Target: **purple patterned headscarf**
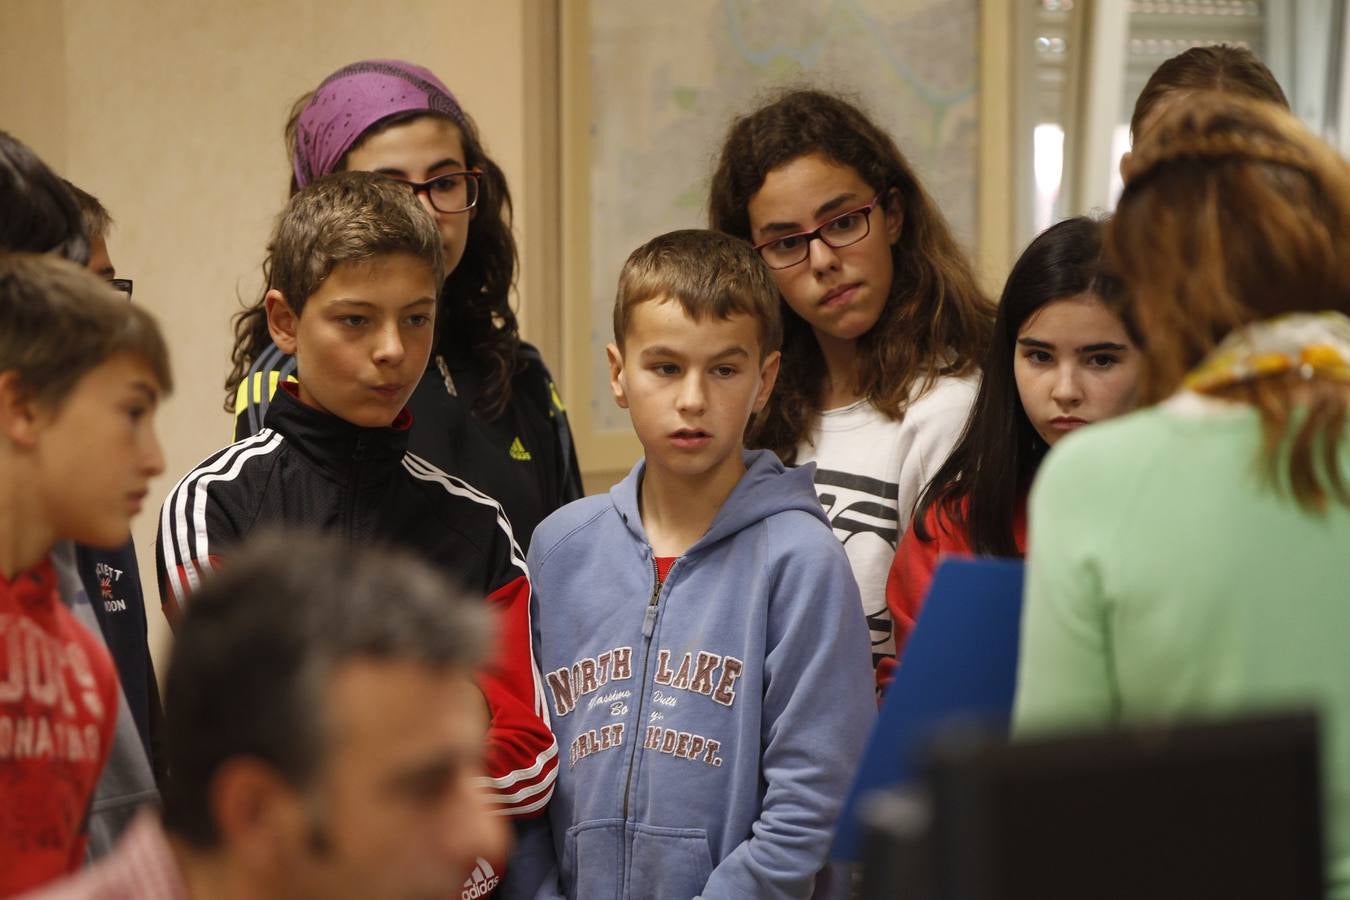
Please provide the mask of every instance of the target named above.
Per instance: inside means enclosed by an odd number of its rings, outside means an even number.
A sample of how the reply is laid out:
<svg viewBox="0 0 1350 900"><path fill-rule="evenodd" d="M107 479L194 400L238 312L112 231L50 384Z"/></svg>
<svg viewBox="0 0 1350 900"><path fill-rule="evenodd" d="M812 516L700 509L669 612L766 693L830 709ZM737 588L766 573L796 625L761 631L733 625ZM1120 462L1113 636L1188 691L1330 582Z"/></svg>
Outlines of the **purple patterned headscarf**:
<svg viewBox="0 0 1350 900"><path fill-rule="evenodd" d="M427 110L448 116L462 128L465 124L463 111L447 87L428 69L398 60L365 60L339 69L322 82L299 117L297 124L294 169L297 186L303 187L314 179L332 172L340 159L368 128L391 115L412 110Z"/></svg>

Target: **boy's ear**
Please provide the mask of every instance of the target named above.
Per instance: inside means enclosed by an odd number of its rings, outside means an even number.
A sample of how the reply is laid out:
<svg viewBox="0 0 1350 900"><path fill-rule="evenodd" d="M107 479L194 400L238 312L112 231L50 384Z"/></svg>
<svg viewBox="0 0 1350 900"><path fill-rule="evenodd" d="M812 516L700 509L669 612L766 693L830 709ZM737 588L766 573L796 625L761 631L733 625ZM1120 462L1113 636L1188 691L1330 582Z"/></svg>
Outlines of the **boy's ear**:
<svg viewBox="0 0 1350 900"><path fill-rule="evenodd" d="M760 368L761 385L756 395L753 410L755 414L760 413L766 404L776 383L780 368L781 360L781 352L775 351L767 355Z"/></svg>
<svg viewBox="0 0 1350 900"><path fill-rule="evenodd" d="M264 296L264 302L269 333L279 350L288 355L294 355L296 351L299 316L295 314L281 292L275 289L269 289Z"/></svg>
<svg viewBox="0 0 1350 900"><path fill-rule="evenodd" d="M609 343L606 348L606 352L610 373L610 385L615 402L620 408L627 409L629 404L626 394L626 388L623 364L622 352L615 343Z"/></svg>
<svg viewBox="0 0 1350 900"><path fill-rule="evenodd" d="M884 211L884 218L888 244L893 245L898 241L902 231L904 216L902 205L897 191L891 191L881 204Z"/></svg>
<svg viewBox="0 0 1350 900"><path fill-rule="evenodd" d="M41 408L31 388L24 384L18 371L8 370L0 374L0 431L16 446L26 449L35 446L41 427L42 419Z"/></svg>
<svg viewBox="0 0 1350 900"><path fill-rule="evenodd" d="M220 765L208 787L208 805L225 847L251 872L266 872L282 862L285 855L297 847L297 837L305 831L305 813L302 798L267 764L255 758L235 757Z"/></svg>

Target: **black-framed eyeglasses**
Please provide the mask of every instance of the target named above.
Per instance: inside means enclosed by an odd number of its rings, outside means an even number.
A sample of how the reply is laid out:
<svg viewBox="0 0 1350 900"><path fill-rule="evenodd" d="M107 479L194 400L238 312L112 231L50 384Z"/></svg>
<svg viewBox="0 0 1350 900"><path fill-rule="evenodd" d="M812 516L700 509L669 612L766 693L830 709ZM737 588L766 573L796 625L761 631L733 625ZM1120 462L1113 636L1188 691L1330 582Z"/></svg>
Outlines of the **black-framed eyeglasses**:
<svg viewBox="0 0 1350 900"><path fill-rule="evenodd" d="M114 278L109 280L109 284L116 290L125 294L129 301L133 293L133 280L126 278Z"/></svg>
<svg viewBox="0 0 1350 900"><path fill-rule="evenodd" d="M811 231L795 233L770 239L753 247L771 269L783 269L799 264L808 258L811 241L818 238L829 247L839 249L861 241L870 233L870 212L882 201L885 191L876 195L869 203L833 217Z"/></svg>
<svg viewBox="0 0 1350 900"><path fill-rule="evenodd" d="M479 179L482 173L478 169L444 174L424 182L403 181L415 194L426 193L433 208L442 213L455 213L467 211L475 206L479 196Z"/></svg>

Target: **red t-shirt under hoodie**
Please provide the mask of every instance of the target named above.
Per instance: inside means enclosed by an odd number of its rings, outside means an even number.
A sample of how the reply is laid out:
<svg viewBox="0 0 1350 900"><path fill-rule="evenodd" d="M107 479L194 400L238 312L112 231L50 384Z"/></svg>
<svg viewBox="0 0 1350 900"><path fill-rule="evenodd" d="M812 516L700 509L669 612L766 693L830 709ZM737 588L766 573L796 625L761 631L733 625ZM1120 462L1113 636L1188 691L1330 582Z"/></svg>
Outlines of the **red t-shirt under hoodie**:
<svg viewBox="0 0 1350 900"><path fill-rule="evenodd" d="M56 576L48 560L18 575L10 582L0 576L0 898L46 883L79 867L84 853L88 807L109 750L115 722L117 682L111 659L105 647L76 620L58 596Z"/></svg>

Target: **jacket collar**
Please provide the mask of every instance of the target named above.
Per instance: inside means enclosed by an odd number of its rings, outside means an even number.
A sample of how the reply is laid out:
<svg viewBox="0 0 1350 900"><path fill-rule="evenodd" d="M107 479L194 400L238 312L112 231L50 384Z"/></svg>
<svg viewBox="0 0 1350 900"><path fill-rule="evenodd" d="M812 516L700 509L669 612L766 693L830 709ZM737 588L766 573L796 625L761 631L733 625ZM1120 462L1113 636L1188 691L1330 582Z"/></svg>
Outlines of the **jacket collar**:
<svg viewBox="0 0 1350 900"><path fill-rule="evenodd" d="M757 449L741 451L746 470L712 521L706 533L691 546L685 555L691 555L773 515L790 510L799 510L829 525L814 488L815 463L809 463L789 469L785 467L770 450ZM625 478L610 490L610 500L631 535L643 546L649 545L639 510L639 495L645 471L645 459L640 459Z"/></svg>
<svg viewBox="0 0 1350 900"><path fill-rule="evenodd" d="M354 425L332 414L307 406L298 399L298 386L290 381L279 384L265 415L264 426L280 433L305 456L321 468L340 476L350 473L358 466L395 466L407 451L408 435L412 422L412 415L405 406L389 428L371 428Z"/></svg>
<svg viewBox="0 0 1350 900"><path fill-rule="evenodd" d="M49 554L35 565L27 569L15 573L13 580L7 580L0 575L0 589L16 598L19 604L27 608L38 606L49 606L55 594L58 579Z"/></svg>

